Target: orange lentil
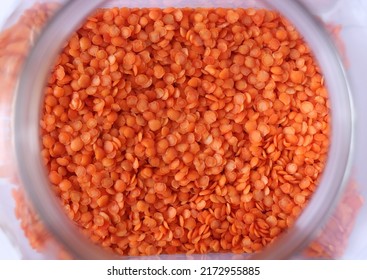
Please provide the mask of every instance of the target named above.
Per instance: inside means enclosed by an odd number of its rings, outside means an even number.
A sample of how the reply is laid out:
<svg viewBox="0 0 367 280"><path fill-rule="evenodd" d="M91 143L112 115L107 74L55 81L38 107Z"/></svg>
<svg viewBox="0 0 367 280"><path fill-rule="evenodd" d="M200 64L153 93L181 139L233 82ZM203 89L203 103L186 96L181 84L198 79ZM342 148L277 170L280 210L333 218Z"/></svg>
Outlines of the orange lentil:
<svg viewBox="0 0 367 280"><path fill-rule="evenodd" d="M159 120L153 119L154 120L149 120L148 124L150 129L153 131L156 131L160 129L161 127L161 122Z"/></svg>
<svg viewBox="0 0 367 280"><path fill-rule="evenodd" d="M262 60L262 64L267 67L268 67L272 66L274 62L274 58L273 57L271 54L265 53L264 55L263 53Z"/></svg>
<svg viewBox="0 0 367 280"><path fill-rule="evenodd" d="M308 164L305 168L305 175L306 175L311 177L315 175L314 172L315 172L315 168L313 166L309 165Z"/></svg>
<svg viewBox="0 0 367 280"><path fill-rule="evenodd" d="M124 39L128 39L131 35L132 34L132 30L128 27L125 26L121 28L121 34Z"/></svg>
<svg viewBox="0 0 367 280"><path fill-rule="evenodd" d="M167 214L170 219L174 218L176 216L177 210L173 207L169 207L167 211Z"/></svg>
<svg viewBox="0 0 367 280"><path fill-rule="evenodd" d="M304 73L301 71L291 71L290 74L290 78L293 83L297 84L301 84L303 82L304 78Z"/></svg>
<svg viewBox="0 0 367 280"><path fill-rule="evenodd" d="M216 113L212 111L206 111L204 114L204 119L206 123L211 124L215 122L217 118Z"/></svg>
<svg viewBox="0 0 367 280"><path fill-rule="evenodd" d="M65 192L72 188L72 184L69 180L65 179L63 180L59 183L59 187L61 191Z"/></svg>
<svg viewBox="0 0 367 280"><path fill-rule="evenodd" d="M83 142L80 137L76 137L78 138L73 139L71 142L70 146L71 150L75 152L80 151L83 147Z"/></svg>
<svg viewBox="0 0 367 280"><path fill-rule="evenodd" d="M176 121L180 118L181 114L180 112L175 110L171 108L167 110L167 116L170 120L175 121Z"/></svg>
<svg viewBox="0 0 367 280"><path fill-rule="evenodd" d="M165 73L164 68L160 65L155 65L153 69L154 73L154 75L157 79L161 79L164 75Z"/></svg>
<svg viewBox="0 0 367 280"><path fill-rule="evenodd" d="M162 193L166 191L166 185L163 183L157 183L156 185L155 183L154 190L158 193Z"/></svg>
<svg viewBox="0 0 367 280"><path fill-rule="evenodd" d="M145 255L175 253L200 253L219 252L250 253L260 250L291 226L307 204L319 181L326 159L329 132L328 101L321 73L301 36L275 12L253 9L145 9L99 9L75 34L64 49L48 83L41 122L43 158L49 173L49 178L67 213L94 241L121 255Z"/></svg>
<svg viewBox="0 0 367 280"><path fill-rule="evenodd" d="M226 17L227 22L232 23L232 24L238 21L240 16L239 15L238 13L232 10L228 10Z"/></svg>
<svg viewBox="0 0 367 280"><path fill-rule="evenodd" d="M260 143L262 139L261 134L258 130L254 130L249 133L249 138L252 143Z"/></svg>
<svg viewBox="0 0 367 280"><path fill-rule="evenodd" d="M286 171L290 174L292 174L296 173L297 169L298 168L296 164L292 163L288 163L286 167Z"/></svg>
<svg viewBox="0 0 367 280"><path fill-rule="evenodd" d="M313 103L312 103L308 101L305 101L301 103L301 108L300 108L302 113L305 114L307 114L313 111L314 110L314 106Z"/></svg>

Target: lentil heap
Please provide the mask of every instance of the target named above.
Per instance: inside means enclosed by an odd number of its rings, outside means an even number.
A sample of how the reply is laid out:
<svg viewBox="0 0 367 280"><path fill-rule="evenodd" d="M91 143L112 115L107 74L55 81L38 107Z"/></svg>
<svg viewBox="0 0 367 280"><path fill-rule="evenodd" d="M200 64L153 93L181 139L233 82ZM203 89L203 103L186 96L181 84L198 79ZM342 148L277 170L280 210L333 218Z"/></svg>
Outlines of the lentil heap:
<svg viewBox="0 0 367 280"><path fill-rule="evenodd" d="M329 114L327 95L322 76L309 48L295 28L276 12L266 10L217 8L213 9L142 9L114 8L97 10L69 40L58 59L48 83L41 122L43 147L42 154L54 190L59 197L68 216L90 236L91 240L122 255L142 255L221 252L250 253L260 250L293 224L315 190L326 160L328 148Z"/></svg>

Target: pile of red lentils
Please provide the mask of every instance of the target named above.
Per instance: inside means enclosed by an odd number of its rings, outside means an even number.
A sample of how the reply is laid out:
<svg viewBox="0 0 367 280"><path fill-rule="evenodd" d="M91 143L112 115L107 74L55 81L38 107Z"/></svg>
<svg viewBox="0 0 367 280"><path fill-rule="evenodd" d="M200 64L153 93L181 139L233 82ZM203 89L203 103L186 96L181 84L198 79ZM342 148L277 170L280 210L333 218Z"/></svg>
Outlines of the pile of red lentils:
<svg viewBox="0 0 367 280"><path fill-rule="evenodd" d="M41 122L42 132L42 156L49 172L49 179L67 214L93 241L122 255L184 254L219 252L248 253L259 251L292 225L314 192L325 164L329 143L329 112L327 94L322 76L309 47L291 24L274 11L249 9L191 9L187 8L145 9L112 8L99 10L74 33L63 49L48 81Z"/></svg>

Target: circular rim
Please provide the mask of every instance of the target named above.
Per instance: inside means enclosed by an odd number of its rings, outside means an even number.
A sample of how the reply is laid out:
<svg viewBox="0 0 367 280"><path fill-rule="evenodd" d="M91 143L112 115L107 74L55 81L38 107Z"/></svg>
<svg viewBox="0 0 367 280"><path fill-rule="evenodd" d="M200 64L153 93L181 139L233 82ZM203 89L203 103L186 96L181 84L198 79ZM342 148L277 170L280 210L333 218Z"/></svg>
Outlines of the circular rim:
<svg viewBox="0 0 367 280"><path fill-rule="evenodd" d="M92 0L86 5L84 0L74 0L66 3L56 14L43 31L34 46L27 59L20 77L13 106L13 126L12 130L16 160L20 178L30 199L45 225L52 234L76 259L111 259L120 257L104 250L91 242L77 232L76 228L66 216L60 207L55 207L58 201L49 188L45 189L44 186L50 185L43 165L40 150L41 145L39 124L41 108L41 102L47 77L53 61L62 45L76 27L96 8L104 1ZM336 204L349 176L352 159L352 151L354 119L350 92L343 67L338 55L328 35L319 25L316 19L297 1L286 0L274 2L267 0L268 4L279 11L294 24L314 51L326 80L333 82L328 84L329 96L331 107L331 144L327 161L320 183L313 197L294 225L261 252L251 255L242 254L238 255L222 254L221 257L227 259L231 256L235 258L276 259L283 259L290 258L307 246L315 234L325 222L332 209ZM179 258L186 258L186 256L163 256L162 259ZM77 11L78 17L70 17ZM212 254L211 257L218 258L218 254ZM53 48L48 47L51 41ZM33 66L37 64L37 72Z"/></svg>

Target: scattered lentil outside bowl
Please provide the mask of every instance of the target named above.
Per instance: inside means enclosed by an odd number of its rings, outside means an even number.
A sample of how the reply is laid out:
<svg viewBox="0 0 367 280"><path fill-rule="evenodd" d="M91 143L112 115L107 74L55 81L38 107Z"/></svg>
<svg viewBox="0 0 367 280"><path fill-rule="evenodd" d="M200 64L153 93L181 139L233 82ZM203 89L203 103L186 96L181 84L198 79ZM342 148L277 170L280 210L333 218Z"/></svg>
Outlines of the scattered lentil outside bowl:
<svg viewBox="0 0 367 280"><path fill-rule="evenodd" d="M106 8L94 11L100 1L91 1L87 7L80 1L72 1L63 7L46 27L29 56L19 83L15 108L15 144L20 176L30 198L47 228L74 258L114 258L120 256L161 255L168 258L191 254L207 254L207 258L288 258L304 247L322 224L344 185L348 172L352 139L352 114L350 97L344 73L335 51L321 27L296 1L285 1L247 8L246 3L218 9L216 3L191 5L186 1L175 7L154 9L138 1L132 9L120 0L122 8ZM33 65L40 65L37 75L32 75ZM73 224L77 224L88 237L80 234ZM71 19L71 11L79 14ZM59 29L64 21L69 24ZM54 47L48 47L51 38ZM46 94L43 89L47 79ZM33 95L25 95L30 89Z"/></svg>

